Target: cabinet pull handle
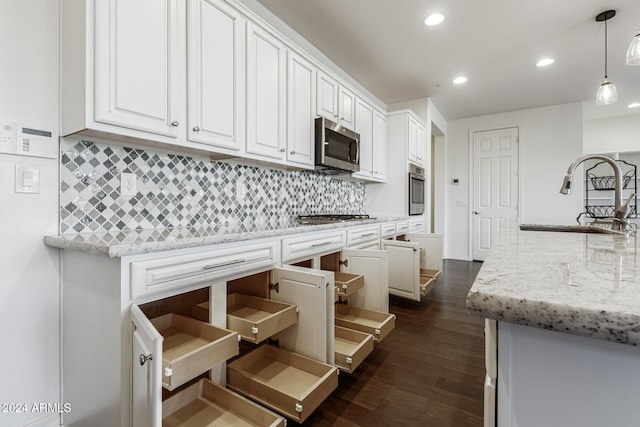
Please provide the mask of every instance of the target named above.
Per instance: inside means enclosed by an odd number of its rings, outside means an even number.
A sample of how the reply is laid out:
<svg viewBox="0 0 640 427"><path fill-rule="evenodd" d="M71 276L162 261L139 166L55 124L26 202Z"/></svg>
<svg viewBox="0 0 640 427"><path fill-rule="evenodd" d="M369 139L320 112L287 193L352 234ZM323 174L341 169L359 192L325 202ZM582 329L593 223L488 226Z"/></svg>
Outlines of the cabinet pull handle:
<svg viewBox="0 0 640 427"><path fill-rule="evenodd" d="M142 354L140 354L139 358L139 362L141 366L144 366L145 363L150 360L153 360L153 355L151 354L146 355Z"/></svg>
<svg viewBox="0 0 640 427"><path fill-rule="evenodd" d="M177 127L179 126L179 122L174 120L174 121L171 122L171 126L173 127Z"/></svg>
<svg viewBox="0 0 640 427"><path fill-rule="evenodd" d="M369 232L371 233L367 233L360 236L362 237L366 237L378 234L375 232Z"/></svg>
<svg viewBox="0 0 640 427"><path fill-rule="evenodd" d="M324 246L334 243L331 241L327 241L325 242L312 244L311 247L317 247Z"/></svg>
<svg viewBox="0 0 640 427"><path fill-rule="evenodd" d="M195 126L193 129L194 132L199 132L201 130L199 126Z"/></svg>
<svg viewBox="0 0 640 427"><path fill-rule="evenodd" d="M205 270L213 269L228 266L237 264L242 263L246 261L245 259L237 259L235 260L234 260L217 264L212 264L203 266L202 269Z"/></svg>

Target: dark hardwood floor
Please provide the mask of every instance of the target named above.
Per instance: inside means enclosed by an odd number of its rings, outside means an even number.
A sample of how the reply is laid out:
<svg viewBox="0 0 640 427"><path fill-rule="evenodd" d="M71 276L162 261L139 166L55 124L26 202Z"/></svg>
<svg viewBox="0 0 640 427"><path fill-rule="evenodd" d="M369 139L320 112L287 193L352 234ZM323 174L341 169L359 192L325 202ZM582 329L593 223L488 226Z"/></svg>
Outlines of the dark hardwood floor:
<svg viewBox="0 0 640 427"><path fill-rule="evenodd" d="M338 389L305 421L304 426L481 426L483 414L484 348L483 319L468 314L465 305L466 295L482 263L446 260L443 275L432 292L419 303L390 297L390 312L397 314L395 330L381 343L377 344L373 352L352 375L340 373ZM289 426L297 424L289 421Z"/></svg>

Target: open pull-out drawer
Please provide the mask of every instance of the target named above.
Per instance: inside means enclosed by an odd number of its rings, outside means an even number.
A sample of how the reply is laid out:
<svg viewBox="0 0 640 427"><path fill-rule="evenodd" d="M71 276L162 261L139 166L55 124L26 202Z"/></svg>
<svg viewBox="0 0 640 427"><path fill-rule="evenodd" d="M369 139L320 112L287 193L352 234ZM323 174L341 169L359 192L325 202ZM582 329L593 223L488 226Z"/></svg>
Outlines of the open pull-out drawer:
<svg viewBox="0 0 640 427"><path fill-rule="evenodd" d="M335 360L335 365L346 372L352 373L369 354L373 351L374 345L374 340L372 335L354 330L345 328L339 326L335 326L334 344Z"/></svg>
<svg viewBox="0 0 640 427"><path fill-rule="evenodd" d="M437 280L442 274L441 270L429 269L420 269L420 292L421 296L426 296L435 286Z"/></svg>
<svg viewBox="0 0 640 427"><path fill-rule="evenodd" d="M236 332L218 328L201 321L173 313L169 313L149 320L151 324L163 338L162 347L162 384L165 389L172 390L217 365L239 354L238 336Z"/></svg>
<svg viewBox="0 0 640 427"><path fill-rule="evenodd" d="M228 387L298 422L303 422L331 393L338 386L338 369L328 365L292 352L268 345L263 345L228 364L227 369L227 383Z"/></svg>
<svg viewBox="0 0 640 427"><path fill-rule="evenodd" d="M166 427L196 427L235 426L282 427L286 426L284 418L279 416L239 395L217 385L206 379L203 379L181 391L163 402L162 407L163 416L162 425Z"/></svg>
<svg viewBox="0 0 640 427"><path fill-rule="evenodd" d="M243 294L236 293L227 295L227 328L237 332L243 339L256 344L297 323L298 318L297 309L295 305Z"/></svg>
<svg viewBox="0 0 640 427"><path fill-rule="evenodd" d="M439 279L442 275L442 271L437 269L432 269L422 268L420 271L420 275L428 276L432 277L435 280Z"/></svg>
<svg viewBox="0 0 640 427"><path fill-rule="evenodd" d="M382 341L395 327L395 315L393 314L364 309L341 304L337 304L335 308L335 325L363 332L368 334L373 335L375 341Z"/></svg>
<svg viewBox="0 0 640 427"><path fill-rule="evenodd" d="M358 275L354 274L339 272L334 272L334 282L335 286L338 290L339 295L348 296L354 293L358 290L364 287L364 275Z"/></svg>

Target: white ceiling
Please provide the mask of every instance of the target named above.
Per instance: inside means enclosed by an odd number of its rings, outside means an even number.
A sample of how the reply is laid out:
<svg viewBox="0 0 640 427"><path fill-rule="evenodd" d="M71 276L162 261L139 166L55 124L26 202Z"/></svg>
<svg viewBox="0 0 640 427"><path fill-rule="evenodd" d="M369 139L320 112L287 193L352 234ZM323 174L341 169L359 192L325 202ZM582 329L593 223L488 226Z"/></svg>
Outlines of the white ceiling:
<svg viewBox="0 0 640 427"><path fill-rule="evenodd" d="M594 21L597 13L614 8L618 14L608 22L608 76L618 89L618 104L601 107L586 105L585 116L593 117L637 113L625 107L632 101L640 102L640 66L626 66L624 57L630 41L640 28L640 0L314 0L257 0L313 44L335 63L385 103L390 104L429 96L447 120L500 112L594 99L597 88L604 75L604 23ZM438 27L425 27L423 19L432 12L442 12L447 18ZM553 57L556 63L545 69L536 68L535 63L543 57ZM451 80L459 74L467 76L468 82L457 87Z"/></svg>

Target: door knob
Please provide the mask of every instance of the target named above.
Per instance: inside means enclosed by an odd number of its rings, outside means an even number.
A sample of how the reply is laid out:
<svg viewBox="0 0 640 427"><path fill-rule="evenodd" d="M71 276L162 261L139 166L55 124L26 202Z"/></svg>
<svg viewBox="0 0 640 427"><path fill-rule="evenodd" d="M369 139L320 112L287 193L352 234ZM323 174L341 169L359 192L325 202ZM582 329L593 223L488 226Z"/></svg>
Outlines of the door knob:
<svg viewBox="0 0 640 427"><path fill-rule="evenodd" d="M478 211L473 211L472 213L475 215L479 215L481 213Z"/></svg>

